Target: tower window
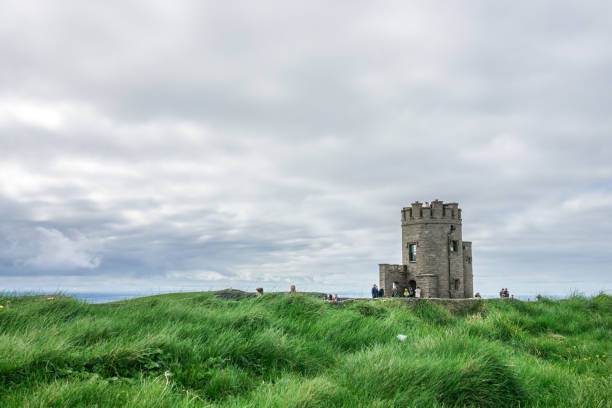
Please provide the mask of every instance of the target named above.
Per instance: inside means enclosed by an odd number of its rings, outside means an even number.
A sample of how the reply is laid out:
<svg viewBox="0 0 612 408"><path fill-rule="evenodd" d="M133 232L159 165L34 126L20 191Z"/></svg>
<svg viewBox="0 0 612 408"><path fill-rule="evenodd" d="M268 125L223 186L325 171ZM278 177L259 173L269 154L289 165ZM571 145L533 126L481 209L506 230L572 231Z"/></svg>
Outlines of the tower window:
<svg viewBox="0 0 612 408"><path fill-rule="evenodd" d="M459 279L455 279L454 282L454 288L455 290L459 290L460 286L460 281Z"/></svg>
<svg viewBox="0 0 612 408"><path fill-rule="evenodd" d="M457 252L458 248L458 241L454 240L451 242L450 248L451 252Z"/></svg>
<svg viewBox="0 0 612 408"><path fill-rule="evenodd" d="M413 243L409 244L409 261L412 262L416 262L416 243Z"/></svg>

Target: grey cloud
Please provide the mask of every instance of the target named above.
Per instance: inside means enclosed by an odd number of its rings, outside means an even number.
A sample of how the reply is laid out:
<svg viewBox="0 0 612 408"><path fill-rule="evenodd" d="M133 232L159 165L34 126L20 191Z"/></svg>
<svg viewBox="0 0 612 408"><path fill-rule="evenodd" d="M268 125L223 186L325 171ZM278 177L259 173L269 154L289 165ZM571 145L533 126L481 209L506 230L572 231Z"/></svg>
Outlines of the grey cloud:
<svg viewBox="0 0 612 408"><path fill-rule="evenodd" d="M393 2L375 6L368 2L248 3L187 2L171 6L154 2L95 5L78 2L28 8L17 2L0 5L0 206L3 216L0 225L0 274L15 287L32 285L33 280L77 288L90 284L124 291L128 286L176 288L206 284L249 287L259 282L281 287L290 280L312 289L358 290L377 278L377 263L400 261L399 208L416 199L458 201L464 210L464 238L473 239L476 289L494 294L500 285L531 291L530 276L539 276L542 291L565 293L576 288L590 291L611 287L606 240L610 227L612 179L608 79L611 66L609 5L604 2L545 2L529 5L475 2L443 4ZM23 245L26 230L37 244ZM576 268L586 278L576 283Z"/></svg>
<svg viewBox="0 0 612 408"><path fill-rule="evenodd" d="M12 230L4 234L3 248L0 256L6 260L12 260L16 267L25 269L44 270L72 270L77 269L84 270L95 269L100 265L101 259L96 253L99 244L80 233L74 232L69 236L55 229L50 229L42 227L37 227L33 229Z"/></svg>

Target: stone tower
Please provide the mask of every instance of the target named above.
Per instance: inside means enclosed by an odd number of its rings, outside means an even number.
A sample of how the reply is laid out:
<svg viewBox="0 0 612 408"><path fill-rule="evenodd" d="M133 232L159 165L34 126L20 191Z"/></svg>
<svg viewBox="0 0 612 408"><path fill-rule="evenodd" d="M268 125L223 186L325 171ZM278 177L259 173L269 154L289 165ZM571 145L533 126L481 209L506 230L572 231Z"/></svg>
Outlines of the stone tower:
<svg viewBox="0 0 612 408"><path fill-rule="evenodd" d="M384 289L386 297L394 294L394 285L401 295L407 287L420 288L422 297L437 298L468 298L473 296L472 253L471 242L463 241L461 213L457 203L444 203L436 199L428 206L417 201L401 210L402 238L402 265L379 264L380 287Z"/></svg>

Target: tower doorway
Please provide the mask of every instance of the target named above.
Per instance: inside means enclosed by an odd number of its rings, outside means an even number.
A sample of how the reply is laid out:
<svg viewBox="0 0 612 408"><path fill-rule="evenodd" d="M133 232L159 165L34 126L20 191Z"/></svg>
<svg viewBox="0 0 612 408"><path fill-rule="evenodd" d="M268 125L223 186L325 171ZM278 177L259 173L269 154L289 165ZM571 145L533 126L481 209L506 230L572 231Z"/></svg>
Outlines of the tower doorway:
<svg viewBox="0 0 612 408"><path fill-rule="evenodd" d="M410 287L414 290L415 290L417 285L416 286L416 281L414 280L410 280L408 283L409 287Z"/></svg>

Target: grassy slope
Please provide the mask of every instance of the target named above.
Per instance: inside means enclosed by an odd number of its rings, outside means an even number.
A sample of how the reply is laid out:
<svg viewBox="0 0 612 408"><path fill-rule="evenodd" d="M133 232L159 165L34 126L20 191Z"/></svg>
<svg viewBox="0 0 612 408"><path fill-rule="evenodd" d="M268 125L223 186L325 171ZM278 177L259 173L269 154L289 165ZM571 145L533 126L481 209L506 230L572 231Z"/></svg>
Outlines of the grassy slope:
<svg viewBox="0 0 612 408"><path fill-rule="evenodd" d="M210 293L192 293L151 297L103 305L89 305L70 298L0 297L0 306L11 300L10 308L0 309L0 407L74 406L249 407L334 407L553 406L606 407L612 399L611 361L612 329L612 296L602 295L589 299L578 297L558 302L483 301L480 309L464 316L453 316L445 308L423 301L410 308L398 302L354 302L346 305L326 303L313 297L267 294L261 298L221 299ZM408 336L404 343L395 338L399 332Z"/></svg>

